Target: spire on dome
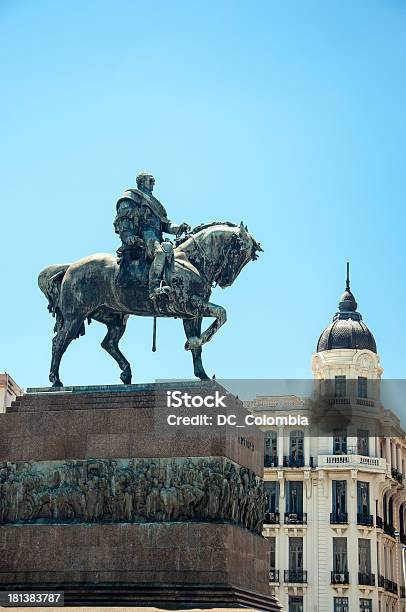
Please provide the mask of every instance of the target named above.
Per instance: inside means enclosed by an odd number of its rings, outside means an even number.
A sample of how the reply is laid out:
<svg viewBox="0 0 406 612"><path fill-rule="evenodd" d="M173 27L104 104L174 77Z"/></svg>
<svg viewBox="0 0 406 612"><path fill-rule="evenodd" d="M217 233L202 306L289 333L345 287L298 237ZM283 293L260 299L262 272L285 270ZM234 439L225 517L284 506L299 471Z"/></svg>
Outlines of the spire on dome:
<svg viewBox="0 0 406 612"><path fill-rule="evenodd" d="M350 289L350 265L347 261L347 270L346 287L345 291L342 295L339 304L339 311L343 313L356 312L358 306L354 296Z"/></svg>
<svg viewBox="0 0 406 612"><path fill-rule="evenodd" d="M346 287L344 292L341 297L339 304L339 311L334 315L332 323L324 330L319 339L317 347L318 352L327 350L340 349L367 349L373 352L377 352L375 340L371 332L362 320L362 316L357 310L358 305L350 288L350 269L349 262L347 262L347 268Z"/></svg>

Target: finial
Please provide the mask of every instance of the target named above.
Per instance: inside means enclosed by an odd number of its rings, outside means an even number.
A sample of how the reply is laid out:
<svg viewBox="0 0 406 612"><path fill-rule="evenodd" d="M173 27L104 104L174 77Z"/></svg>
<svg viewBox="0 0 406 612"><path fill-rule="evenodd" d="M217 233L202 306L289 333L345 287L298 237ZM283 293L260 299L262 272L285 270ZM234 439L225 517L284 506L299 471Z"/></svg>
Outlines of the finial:
<svg viewBox="0 0 406 612"><path fill-rule="evenodd" d="M346 287L346 291L349 291L350 293L350 262L347 262L347 272Z"/></svg>

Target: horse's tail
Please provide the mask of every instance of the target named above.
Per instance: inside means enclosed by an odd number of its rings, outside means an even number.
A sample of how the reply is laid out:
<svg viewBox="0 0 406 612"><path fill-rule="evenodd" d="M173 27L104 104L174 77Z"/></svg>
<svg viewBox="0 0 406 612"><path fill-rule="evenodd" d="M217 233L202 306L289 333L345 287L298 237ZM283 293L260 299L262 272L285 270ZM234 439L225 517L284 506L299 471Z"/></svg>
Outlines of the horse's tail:
<svg viewBox="0 0 406 612"><path fill-rule="evenodd" d="M54 317L57 311L62 280L70 264L59 264L46 267L38 276L38 286L48 299L48 309Z"/></svg>
<svg viewBox="0 0 406 612"><path fill-rule="evenodd" d="M43 270L41 272L38 277L38 283L39 287L48 300L48 309L52 316L56 317L55 332L63 326L63 316L59 307L59 301L62 281L67 269L68 269L70 264L57 264L49 266Z"/></svg>

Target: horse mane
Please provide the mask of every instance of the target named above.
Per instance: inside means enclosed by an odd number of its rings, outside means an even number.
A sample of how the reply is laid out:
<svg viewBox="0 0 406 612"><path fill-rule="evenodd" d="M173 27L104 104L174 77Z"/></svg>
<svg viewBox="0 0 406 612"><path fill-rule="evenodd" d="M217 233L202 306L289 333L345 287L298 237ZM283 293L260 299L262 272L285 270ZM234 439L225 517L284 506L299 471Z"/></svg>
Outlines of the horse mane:
<svg viewBox="0 0 406 612"><path fill-rule="evenodd" d="M225 225L231 227L238 227L238 225L229 221L212 221L214 222L203 223L199 225L192 229L189 233L182 237L176 239L176 245L178 246L190 238L190 236L195 234L205 229L218 225Z"/></svg>

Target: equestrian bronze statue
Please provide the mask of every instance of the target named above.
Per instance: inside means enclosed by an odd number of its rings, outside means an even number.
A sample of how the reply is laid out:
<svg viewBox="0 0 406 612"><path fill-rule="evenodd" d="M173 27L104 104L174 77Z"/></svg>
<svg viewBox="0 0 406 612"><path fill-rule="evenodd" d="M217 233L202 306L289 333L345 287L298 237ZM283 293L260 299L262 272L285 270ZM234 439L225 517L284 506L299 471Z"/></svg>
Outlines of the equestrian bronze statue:
<svg viewBox="0 0 406 612"><path fill-rule="evenodd" d="M52 358L49 378L55 388L63 385L58 375L61 359L72 340L85 334L85 321L95 320L107 325L107 333L101 345L117 362L121 370L121 381L130 385L132 377L131 366L120 350L118 344L124 333L129 315L152 317L174 317L182 319L187 340L184 348L192 352L195 376L203 380L208 378L202 363L202 346L209 341L226 320L226 309L209 301L213 286L224 288L231 285L248 262L257 259L257 252L262 250L259 243L251 236L244 224L237 225L227 221L202 224L191 231L186 223L177 225L168 220L164 207L152 195L153 177L146 173L137 177L138 189L128 190L118 202L115 229L123 241L116 256L106 253L93 254L73 263L47 266L38 277L39 287L48 299L48 308L56 319L52 344ZM202 320L205 316L216 319L205 331L201 332ZM177 235L175 246L162 238L164 232Z"/></svg>

